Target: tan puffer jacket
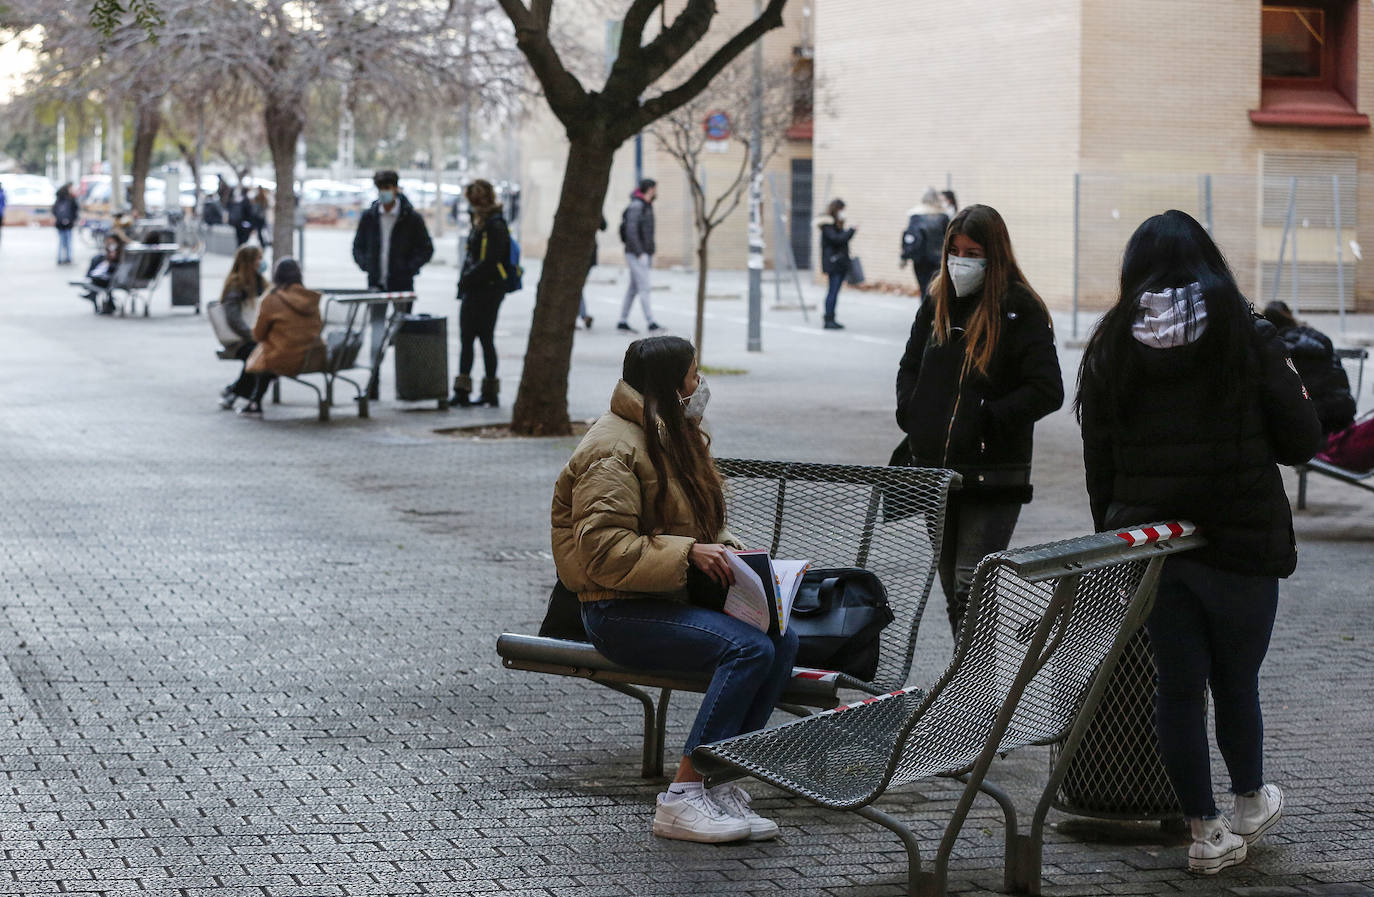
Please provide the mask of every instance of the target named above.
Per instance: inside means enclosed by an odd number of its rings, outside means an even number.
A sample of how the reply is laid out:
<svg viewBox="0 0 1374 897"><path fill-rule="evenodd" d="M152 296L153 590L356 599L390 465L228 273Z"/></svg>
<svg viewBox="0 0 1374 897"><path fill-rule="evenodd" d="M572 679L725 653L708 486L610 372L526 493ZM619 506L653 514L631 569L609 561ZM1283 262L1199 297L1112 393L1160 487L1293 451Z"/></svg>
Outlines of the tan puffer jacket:
<svg viewBox="0 0 1374 897"><path fill-rule="evenodd" d="M589 430L558 477L552 505L552 548L559 579L584 602L646 594L684 601L689 552L696 542L690 509L682 489L670 480L664 522L654 518L654 507L660 484L649 459L643 427L643 400L640 393L621 380L613 392L610 408ZM727 531L722 533L719 541L734 543ZM661 529L661 536L648 535Z"/></svg>
<svg viewBox="0 0 1374 897"><path fill-rule="evenodd" d="M322 325L319 305L321 294L296 284L274 289L262 298L252 334L257 343L246 364L248 372L269 372L293 377L301 372L307 361L319 362L323 357L323 344L319 337Z"/></svg>

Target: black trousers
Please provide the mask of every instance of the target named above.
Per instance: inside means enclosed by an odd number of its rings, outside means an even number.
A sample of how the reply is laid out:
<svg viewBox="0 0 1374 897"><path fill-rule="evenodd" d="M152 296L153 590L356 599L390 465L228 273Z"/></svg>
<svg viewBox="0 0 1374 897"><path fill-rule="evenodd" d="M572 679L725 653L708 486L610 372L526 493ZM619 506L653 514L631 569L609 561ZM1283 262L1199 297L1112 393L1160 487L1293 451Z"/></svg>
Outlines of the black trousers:
<svg viewBox="0 0 1374 897"><path fill-rule="evenodd" d="M276 375L270 373L246 372L246 361L257 344L250 340L245 340L235 353L235 357L244 362L238 378L229 388L234 394L251 402L260 402Z"/></svg>
<svg viewBox="0 0 1374 897"><path fill-rule="evenodd" d="M486 379L495 379L497 375L497 353L494 341L494 335L501 302L504 297L504 292L491 291L466 295L461 302L459 318L460 342L459 374L471 375L475 360L474 343L481 342Z"/></svg>

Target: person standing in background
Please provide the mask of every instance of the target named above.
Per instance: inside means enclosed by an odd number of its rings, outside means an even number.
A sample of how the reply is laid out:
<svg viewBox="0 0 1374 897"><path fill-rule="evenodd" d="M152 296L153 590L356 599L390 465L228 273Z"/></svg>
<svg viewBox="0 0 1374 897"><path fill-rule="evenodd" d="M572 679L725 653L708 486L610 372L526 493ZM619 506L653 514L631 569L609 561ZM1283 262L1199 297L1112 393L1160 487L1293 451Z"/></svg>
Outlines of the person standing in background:
<svg viewBox="0 0 1374 897"><path fill-rule="evenodd" d="M923 300L929 296L928 288L931 278L940 271L945 231L952 217L943 210L943 197L931 186L924 192L920 205L908 211L908 224L902 236L901 265L905 265L909 259L912 263L917 284Z"/></svg>
<svg viewBox="0 0 1374 897"><path fill-rule="evenodd" d="M353 260L366 275L368 289L380 292L413 292L415 277L433 255L433 245L423 218L399 189L399 177L395 170L378 170L373 179L379 197L361 214L353 245ZM370 308L371 349L374 375L367 388L370 397L377 398L376 371L383 345L387 315L386 304L372 304ZM393 303L396 314L408 314L413 306L410 302Z"/></svg>
<svg viewBox="0 0 1374 897"><path fill-rule="evenodd" d="M267 232L268 228L268 216L271 204L270 199L265 189L259 186L254 193L251 200L252 210L252 223L262 249L267 249L270 243L270 237Z"/></svg>
<svg viewBox="0 0 1374 897"><path fill-rule="evenodd" d="M959 212L959 207L955 193L948 189L940 192L944 213L952 219Z"/></svg>
<svg viewBox="0 0 1374 897"><path fill-rule="evenodd" d="M827 214L814 220L820 230L822 272L828 276L829 285L824 308L824 329L835 330L844 328L835 318L839 291L850 271L851 261L849 245L856 231L853 227L846 228L844 214L845 202L837 198L828 205Z"/></svg>
<svg viewBox="0 0 1374 897"><path fill-rule="evenodd" d="M662 329L653 319L650 301L652 257L655 252L655 224L652 204L656 196L656 181L646 178L640 182L621 218L620 235L625 247L629 278L629 284L622 305L617 330L636 333L627 321L637 294L647 323L648 331L653 332Z"/></svg>
<svg viewBox="0 0 1374 897"><path fill-rule="evenodd" d="M72 184L68 181L58 189L55 204L51 207L58 236L58 246L57 265L71 265L72 231L77 222L79 214L79 205L72 191Z"/></svg>
<svg viewBox="0 0 1374 897"><path fill-rule="evenodd" d="M510 233L493 185L485 179L471 181L465 190L471 221L458 288L460 340L459 370L450 404L463 408L474 404L497 407L499 403L498 359L494 336L500 305L507 292L511 250ZM475 343L481 343L485 371L479 399L474 403L470 397L472 386L471 374L475 360Z"/></svg>
<svg viewBox="0 0 1374 897"><path fill-rule="evenodd" d="M3 235L4 216L5 208L7 203L6 194L2 183L0 185L0 236Z"/></svg>

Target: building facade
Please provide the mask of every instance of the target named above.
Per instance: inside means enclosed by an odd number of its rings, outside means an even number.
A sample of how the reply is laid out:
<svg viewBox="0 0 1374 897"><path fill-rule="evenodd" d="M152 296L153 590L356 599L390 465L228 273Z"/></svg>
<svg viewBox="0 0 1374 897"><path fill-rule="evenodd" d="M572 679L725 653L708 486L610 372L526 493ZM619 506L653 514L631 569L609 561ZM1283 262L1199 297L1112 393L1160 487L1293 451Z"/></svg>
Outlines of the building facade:
<svg viewBox="0 0 1374 897"><path fill-rule="evenodd" d="M1210 226L1248 295L1260 305L1275 294L1305 310L1374 310L1374 275L1362 276L1361 246L1374 246L1374 220L1362 213L1374 195L1374 151L1368 119L1374 86L1374 12L1354 0L1036 0L977 0L957 5L925 0L817 0L815 15L816 76L829 95L817 111L813 147L817 207L839 195L858 230L854 245L870 279L912 285L911 270L899 268L898 248L907 213L927 186L953 189L961 202L994 205L1007 220L1021 266L1051 307L1101 308L1114 300L1121 249L1142 219L1169 208L1183 209Z"/></svg>

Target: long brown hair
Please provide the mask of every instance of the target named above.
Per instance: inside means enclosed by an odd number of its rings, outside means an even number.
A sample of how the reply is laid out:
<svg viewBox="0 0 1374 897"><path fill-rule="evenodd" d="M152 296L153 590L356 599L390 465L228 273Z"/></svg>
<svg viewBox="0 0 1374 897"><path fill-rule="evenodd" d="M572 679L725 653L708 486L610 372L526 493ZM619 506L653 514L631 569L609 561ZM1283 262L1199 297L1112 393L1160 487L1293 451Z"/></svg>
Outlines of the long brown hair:
<svg viewBox="0 0 1374 897"><path fill-rule="evenodd" d="M996 210L986 205L976 204L965 208L954 217L946 232L939 275L931 284L931 293L935 304L933 333L937 343L943 343L951 336L950 305L955 299L948 269L948 257L952 254L954 237L962 234L982 246L987 263L981 295L967 324L964 370L976 369L981 375L987 375L999 341L1007 295L1014 285L1027 291L1049 318L1044 302L1030 286L1016 261L1005 222Z"/></svg>
<svg viewBox="0 0 1374 897"><path fill-rule="evenodd" d="M492 184L484 179L475 179L465 188L464 193L472 213L474 227L481 227L491 215L501 211L503 206L498 202L496 192Z"/></svg>
<svg viewBox="0 0 1374 897"><path fill-rule="evenodd" d="M716 542L725 523L725 508L722 480L710 456L709 439L696 421L685 416L678 392L696 355L691 343L679 337L661 336L637 340L628 347L623 364L623 380L642 395L643 401L643 423L649 459L660 484L654 503L654 515L662 524L666 514L666 500L670 484L675 481L683 490L692 514L698 541Z"/></svg>
<svg viewBox="0 0 1374 897"><path fill-rule="evenodd" d="M237 249L232 264L231 269L225 280L221 295L221 301L233 290L240 290L250 303L256 299L263 290L265 283L258 269L258 264L262 257L262 248L245 244Z"/></svg>

